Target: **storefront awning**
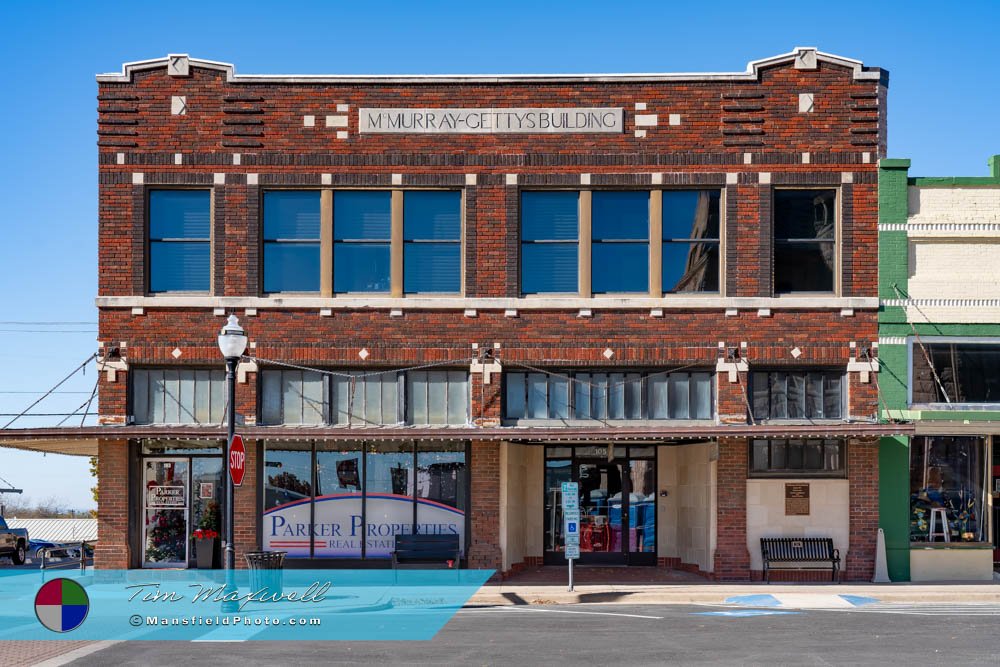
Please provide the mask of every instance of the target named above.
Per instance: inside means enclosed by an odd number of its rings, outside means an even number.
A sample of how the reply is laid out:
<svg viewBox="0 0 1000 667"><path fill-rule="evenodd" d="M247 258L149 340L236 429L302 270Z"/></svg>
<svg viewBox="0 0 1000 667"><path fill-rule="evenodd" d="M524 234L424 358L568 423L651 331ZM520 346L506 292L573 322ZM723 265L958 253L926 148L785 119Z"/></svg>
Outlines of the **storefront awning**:
<svg viewBox="0 0 1000 667"><path fill-rule="evenodd" d="M239 427L237 431L247 439L297 440L302 439L349 440L365 439L380 440L500 440L522 442L610 441L649 441L701 440L725 437L748 438L865 437L914 434L914 424L839 423L835 424L759 424L675 426L607 426L600 424L592 426L440 427L373 427L363 428L329 427L253 426ZM132 439L141 438L223 440L227 432L219 427L157 425L153 426L103 426L60 428L11 429L0 431L0 446L24 450L84 456L97 455L97 441L104 439Z"/></svg>

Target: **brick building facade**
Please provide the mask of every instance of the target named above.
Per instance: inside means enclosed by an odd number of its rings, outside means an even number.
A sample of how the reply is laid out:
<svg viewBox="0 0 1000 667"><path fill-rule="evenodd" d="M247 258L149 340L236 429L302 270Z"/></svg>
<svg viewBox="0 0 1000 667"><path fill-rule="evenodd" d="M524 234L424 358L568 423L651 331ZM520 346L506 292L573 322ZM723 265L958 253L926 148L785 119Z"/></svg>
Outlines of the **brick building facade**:
<svg viewBox="0 0 1000 667"><path fill-rule="evenodd" d="M773 535L833 536L848 579L869 579L874 567L878 509L878 438L910 428L878 424L878 160L885 155L887 72L801 47L730 74L466 76L262 76L237 74L231 65L178 56L127 64L120 74L99 75L99 105L101 426L82 435L100 441L99 568L193 563L194 555L176 536L210 524L221 473L219 410L212 385L223 364L214 338L228 314L238 315L251 340L236 383L240 430L251 446L247 481L236 491L236 555L263 546L321 566L385 560L393 533L428 530L459 533L466 564L509 572L527 564L564 562L559 482L581 483L583 562L685 567L721 579L750 579L761 572L759 537ZM171 485L184 488L184 508L165 501ZM785 499L790 485L807 498L793 507ZM180 522L168 538L152 524Z"/></svg>

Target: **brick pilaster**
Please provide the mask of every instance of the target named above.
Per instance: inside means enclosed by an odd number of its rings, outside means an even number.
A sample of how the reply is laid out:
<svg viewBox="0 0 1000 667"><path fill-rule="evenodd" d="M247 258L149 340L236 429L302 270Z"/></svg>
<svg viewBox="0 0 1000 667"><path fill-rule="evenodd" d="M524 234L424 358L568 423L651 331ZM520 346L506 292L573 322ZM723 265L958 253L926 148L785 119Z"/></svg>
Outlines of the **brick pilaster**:
<svg viewBox="0 0 1000 667"><path fill-rule="evenodd" d="M245 441L247 455L245 476L242 485L235 489L234 524L234 536L236 569L242 569L246 568L245 554L250 551L256 551L260 549L257 524L260 514L258 492L258 462L259 444L254 441ZM228 475L228 471L224 469L224 475Z"/></svg>
<svg viewBox="0 0 1000 667"><path fill-rule="evenodd" d="M879 523L879 475L878 438L858 438L849 440L848 447L849 501L850 521L849 548L846 563L842 564L846 580L869 581L873 578Z"/></svg>
<svg viewBox="0 0 1000 667"><path fill-rule="evenodd" d="M746 439L720 438L717 468L717 543L714 558L714 573L716 578L722 580L750 580L750 558L747 546L747 529L746 512L748 461L748 443Z"/></svg>
<svg viewBox="0 0 1000 667"><path fill-rule="evenodd" d="M128 500L129 452L128 441L123 439L98 440L98 540L95 547L94 567L102 569L125 569L129 568L128 519Z"/></svg>
<svg viewBox="0 0 1000 667"><path fill-rule="evenodd" d="M469 568L492 569L500 569L502 565L502 554L500 544L500 443L493 441L474 441L471 446L470 486L471 512L471 543L468 555Z"/></svg>

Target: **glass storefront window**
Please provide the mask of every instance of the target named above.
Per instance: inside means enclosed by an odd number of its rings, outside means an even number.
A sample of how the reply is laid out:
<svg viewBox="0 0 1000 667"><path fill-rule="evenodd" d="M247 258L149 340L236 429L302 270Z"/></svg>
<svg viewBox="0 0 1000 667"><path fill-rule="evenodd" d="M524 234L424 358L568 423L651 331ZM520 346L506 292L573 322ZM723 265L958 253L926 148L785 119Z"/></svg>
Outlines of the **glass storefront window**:
<svg viewBox="0 0 1000 667"><path fill-rule="evenodd" d="M413 497L413 444L384 443L377 445L369 445L366 454L365 492L366 496L366 556L370 558L389 558L394 547L394 535L411 533L414 516Z"/></svg>
<svg viewBox="0 0 1000 667"><path fill-rule="evenodd" d="M989 540L988 519L983 512L989 507L986 495L989 490L988 479L989 469L986 462L988 440L983 437L935 436L914 437L911 443L910 468L910 542L984 542Z"/></svg>
<svg viewBox="0 0 1000 667"><path fill-rule="evenodd" d="M192 515L191 526L192 530L211 530L221 535L220 505L223 475L222 456L214 457L195 457L191 458L192 476ZM198 558L198 540L192 540L192 558ZM215 545L220 544L217 539Z"/></svg>
<svg viewBox="0 0 1000 667"><path fill-rule="evenodd" d="M313 490L312 473L312 443L305 441L268 442L265 459L263 542L266 549L286 551L289 558L309 557L311 552L311 502Z"/></svg>
<svg viewBox="0 0 1000 667"><path fill-rule="evenodd" d="M143 462L144 526L144 545L143 564L147 567L186 567L188 561L189 525L188 506L189 468L188 459L150 459Z"/></svg>
<svg viewBox="0 0 1000 667"><path fill-rule="evenodd" d="M465 448L462 443L422 443L417 446L416 492L417 500L417 532L423 534L458 534L460 547L464 553L465 520L468 500L467 496Z"/></svg>
<svg viewBox="0 0 1000 667"><path fill-rule="evenodd" d="M329 443L319 442L316 448L316 485L314 526L315 530L314 556L328 558L361 558L363 534L362 523L362 482L363 453L359 443Z"/></svg>
<svg viewBox="0 0 1000 667"><path fill-rule="evenodd" d="M415 443L411 442L291 442L273 441L265 443L265 505L263 527L265 548L287 551L289 557L385 559L392 555L396 535L417 532L460 535L460 549L464 552L468 489L466 442Z"/></svg>

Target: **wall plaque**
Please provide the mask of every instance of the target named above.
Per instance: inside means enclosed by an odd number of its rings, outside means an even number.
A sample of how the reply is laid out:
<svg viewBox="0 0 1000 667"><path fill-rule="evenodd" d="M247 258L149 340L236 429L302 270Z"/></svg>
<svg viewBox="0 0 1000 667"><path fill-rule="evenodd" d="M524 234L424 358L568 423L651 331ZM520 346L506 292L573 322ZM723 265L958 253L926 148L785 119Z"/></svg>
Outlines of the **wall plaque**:
<svg viewBox="0 0 1000 667"><path fill-rule="evenodd" d="M785 483L785 516L808 516L810 513L810 487L808 483Z"/></svg>
<svg viewBox="0 0 1000 667"><path fill-rule="evenodd" d="M519 134L598 133L621 133L624 128L622 108L590 108L569 107L565 108L360 108L359 113L359 133L428 134Z"/></svg>

